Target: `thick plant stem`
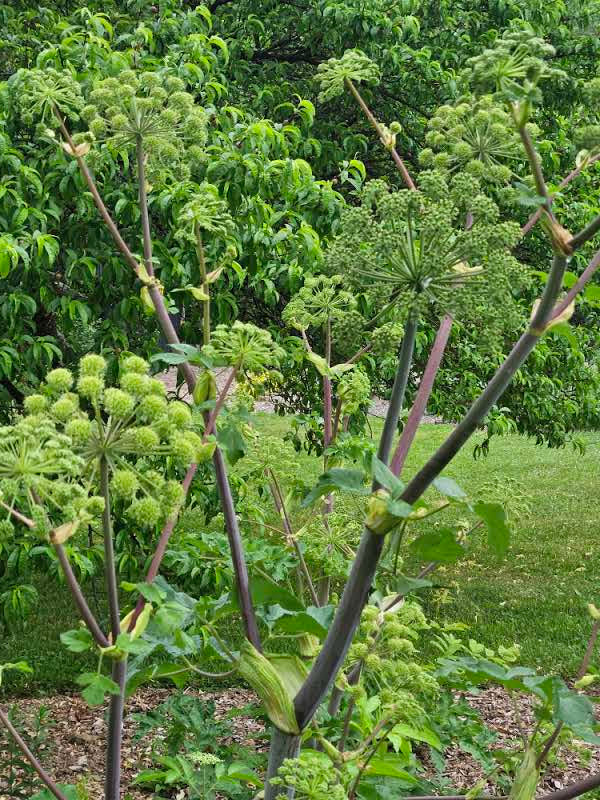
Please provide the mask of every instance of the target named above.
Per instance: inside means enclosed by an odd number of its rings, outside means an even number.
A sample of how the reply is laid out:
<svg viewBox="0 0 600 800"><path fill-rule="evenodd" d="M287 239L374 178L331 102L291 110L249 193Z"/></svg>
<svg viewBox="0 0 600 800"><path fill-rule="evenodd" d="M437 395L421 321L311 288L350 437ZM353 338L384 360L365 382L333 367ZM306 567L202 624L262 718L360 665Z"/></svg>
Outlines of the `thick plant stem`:
<svg viewBox="0 0 600 800"><path fill-rule="evenodd" d="M383 429L379 443L378 456L379 460L386 464L388 463L404 399L405 392L412 363L418 321L416 315L411 313L407 321L403 338L398 366Z"/></svg>
<svg viewBox="0 0 600 800"><path fill-rule="evenodd" d="M295 735L283 732L277 728L273 726L271 736L268 765L264 793L264 800L274 800L282 795L281 787L271 784L270 780L276 776L280 767L285 759L297 757L300 749L300 737ZM287 790L287 797L291 799L294 795L294 790L291 788Z"/></svg>
<svg viewBox="0 0 600 800"><path fill-rule="evenodd" d="M114 662L112 673L112 679L119 687L120 691L118 695L111 696L109 707L108 738L106 761L105 786L105 800L120 800L121 764L121 758L123 727L123 718L127 662L123 660Z"/></svg>
<svg viewBox="0 0 600 800"><path fill-rule="evenodd" d="M90 609L72 569L66 553L62 544L57 543L53 543L54 548L62 570L78 610L82 618L97 644L101 647L105 647L109 646L109 642Z"/></svg>
<svg viewBox="0 0 600 800"><path fill-rule="evenodd" d="M108 735L106 757L105 788L105 800L120 800L121 755L123 728L123 715L126 669L126 660L114 662L112 677L119 687L119 694L111 696L109 712ZM103 525L105 564L105 571L111 631L113 645L120 633L120 613L112 528L109 481L109 467L105 456L100 456L100 488L105 504L102 521Z"/></svg>
<svg viewBox="0 0 600 800"><path fill-rule="evenodd" d="M120 632L120 615L117 580L115 563L110 501L109 478L109 467L106 459L103 455L100 459L100 490L105 502L102 521L103 525L105 572L111 632L113 645Z"/></svg>
<svg viewBox="0 0 600 800"><path fill-rule="evenodd" d="M169 541L178 518L179 513L181 506L185 501L192 481L197 469L197 464L192 464L188 469L182 483L183 497L180 505L171 515L165 524L163 528L144 582L150 584L157 577L162 560L164 557ZM133 630L136 622L145 605L145 599L141 594L138 600L128 628L129 633Z"/></svg>
<svg viewBox="0 0 600 800"><path fill-rule="evenodd" d="M386 536L373 534L369 529L365 530L337 611L322 648L307 678L294 701L297 721L301 729L310 721L323 699L345 658L366 601L383 547ZM539 330L544 328L561 286L566 264L565 256L556 254L546 287L529 328L517 342L480 397L475 402L463 420L423 468L407 486L402 495L404 502L414 503L460 449L483 420L539 340Z"/></svg>
<svg viewBox="0 0 600 800"><path fill-rule="evenodd" d="M136 138L136 151L138 174L139 205L141 217L143 240L144 261L146 270L149 275L153 277L154 273L152 258L152 244L150 228L148 203L145 170L145 157L142 138L139 134Z"/></svg>
<svg viewBox="0 0 600 800"><path fill-rule="evenodd" d="M222 452L217 447L213 457L219 493L223 510L230 551L235 574L241 612L246 637L257 650L262 651L262 647L250 591L249 579L239 527Z"/></svg>
<svg viewBox="0 0 600 800"><path fill-rule="evenodd" d="M52 779L15 728L12 724L7 714L0 708L0 723L6 728L8 732L20 749L25 757L52 795L59 800L67 800L66 796Z"/></svg>
<svg viewBox="0 0 600 800"><path fill-rule="evenodd" d="M407 187L412 190L417 189L402 159L399 155L394 147L390 147L386 144L384 131L370 110L353 82L348 78L346 78L346 85L361 109L377 133L383 146L388 150Z"/></svg>
<svg viewBox="0 0 600 800"><path fill-rule="evenodd" d="M210 286L207 280L207 273L204 250L202 239L201 230L197 224L195 227L196 243L196 250L198 262L202 280L202 290L209 298L202 301L203 305L203 345L209 344L211 331L210 324Z"/></svg>
<svg viewBox="0 0 600 800"><path fill-rule="evenodd" d="M450 334L453 321L451 315L446 315L442 320L439 327L411 410L397 446L391 464L391 471L398 476L401 472L420 423L426 410L436 376L440 366Z"/></svg>

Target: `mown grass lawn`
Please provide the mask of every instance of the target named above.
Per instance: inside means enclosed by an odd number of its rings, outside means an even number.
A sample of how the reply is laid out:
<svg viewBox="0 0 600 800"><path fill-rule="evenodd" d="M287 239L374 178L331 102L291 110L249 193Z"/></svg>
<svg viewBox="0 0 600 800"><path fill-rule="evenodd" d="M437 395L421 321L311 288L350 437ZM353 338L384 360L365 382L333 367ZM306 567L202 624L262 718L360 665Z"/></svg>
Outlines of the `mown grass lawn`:
<svg viewBox="0 0 600 800"><path fill-rule="evenodd" d="M429 614L442 621L459 621L470 625L469 635L489 646L520 644L523 662L547 672L559 672L567 677L577 671L591 624L586 608L588 601L600 605L600 470L598 463L600 435L586 433L587 450L583 455L571 449L551 450L516 435L492 441L489 457L474 461L472 454L476 438L452 463L444 473L454 478L468 493L474 493L480 485L505 477L516 481L529 498L531 513L521 521L514 533L507 557L499 561L486 546L484 537L478 536L467 560L434 572L435 589L425 590L421 595ZM0 638L0 663L24 659L36 670L32 679L10 678L6 688L29 693L50 693L74 688L73 680L82 670L82 660L60 646L59 633L78 624L66 589L43 576L37 579L42 602L24 631ZM429 425L421 427L404 473L417 469L451 429L448 425ZM285 434L289 421L272 415L257 414L257 429L276 436ZM320 460L299 454L298 467L306 478L320 474ZM404 571L414 575L420 566L407 556ZM372 419L373 433L377 436L382 421Z"/></svg>
<svg viewBox="0 0 600 800"><path fill-rule="evenodd" d="M508 555L500 561L488 548L484 536L478 536L467 561L439 569L431 578L437 586L447 588L448 592L426 590L421 594L429 613L441 620L468 623L473 638L489 646L520 644L523 662L547 672L559 672L568 677L576 672L586 644L591 622L586 603L593 602L600 606L600 434L584 434L587 449L583 455L570 447L558 450L536 445L534 441L520 436L493 439L488 457L473 459L473 447L484 435L476 435L443 473L454 478L467 493L475 493L482 484L511 478L527 496L532 512L520 521L513 534ZM403 474L407 478L420 467L451 430L450 425L427 425L420 428ZM257 423L271 434L287 430L286 419L263 416ZM417 574L421 565L411 560L405 547L405 574ZM382 422L372 418L373 435L377 438ZM309 464L310 458L299 456L317 476L319 464Z"/></svg>

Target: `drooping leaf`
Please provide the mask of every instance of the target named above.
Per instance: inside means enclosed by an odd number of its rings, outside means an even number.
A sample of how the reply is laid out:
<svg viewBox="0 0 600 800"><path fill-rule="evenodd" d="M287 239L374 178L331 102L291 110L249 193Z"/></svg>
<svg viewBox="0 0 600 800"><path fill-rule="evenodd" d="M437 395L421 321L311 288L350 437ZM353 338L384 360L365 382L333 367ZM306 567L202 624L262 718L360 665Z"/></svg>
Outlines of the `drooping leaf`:
<svg viewBox="0 0 600 800"><path fill-rule="evenodd" d="M497 556L503 556L507 552L510 541L510 532L506 520L506 513L501 504L489 502L477 502L473 507L474 512L483 520L487 528L489 546L490 546Z"/></svg>
<svg viewBox="0 0 600 800"><path fill-rule="evenodd" d="M464 549L456 540L454 533L451 529L445 528L438 530L429 532L424 534L412 542L410 545L411 550L423 561L437 561L443 563L452 563L464 555Z"/></svg>
<svg viewBox="0 0 600 800"><path fill-rule="evenodd" d="M454 499L464 499L467 495L461 488L452 478L441 476L433 480L433 485L441 494Z"/></svg>
<svg viewBox="0 0 600 800"><path fill-rule="evenodd" d="M319 477L316 484L302 502L303 507L309 506L322 496L330 493L337 489L341 491L366 496L370 494L370 490L364 485L364 475L361 471L338 468L332 468Z"/></svg>

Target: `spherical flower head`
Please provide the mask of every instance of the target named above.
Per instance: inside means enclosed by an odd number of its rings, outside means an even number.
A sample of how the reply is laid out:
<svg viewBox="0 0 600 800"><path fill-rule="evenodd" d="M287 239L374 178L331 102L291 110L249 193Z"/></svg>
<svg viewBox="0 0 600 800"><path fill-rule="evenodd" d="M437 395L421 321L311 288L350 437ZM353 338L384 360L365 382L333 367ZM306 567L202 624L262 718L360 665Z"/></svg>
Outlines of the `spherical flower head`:
<svg viewBox="0 0 600 800"><path fill-rule="evenodd" d="M317 79L320 85L319 102L326 102L346 92L346 81L350 80L354 83L378 84L381 76L377 64L370 59L361 50L355 49L346 51L340 59L331 58L327 61L320 64L317 71Z"/></svg>
<svg viewBox="0 0 600 800"><path fill-rule="evenodd" d="M188 428L192 421L192 416L189 407L183 402L176 401L168 404L168 419L176 428L181 429Z"/></svg>
<svg viewBox="0 0 600 800"><path fill-rule="evenodd" d="M195 763L202 766L213 766L222 762L223 761L219 757L212 753L198 752L188 753L188 757Z"/></svg>
<svg viewBox="0 0 600 800"><path fill-rule="evenodd" d="M148 394L150 381L147 375L134 372L125 372L120 379L120 385L123 390L133 395L142 396Z"/></svg>
<svg viewBox="0 0 600 800"><path fill-rule="evenodd" d="M177 481L170 480L165 483L161 493L161 503L166 510L170 513L176 509L184 500L184 491L180 483Z"/></svg>
<svg viewBox="0 0 600 800"><path fill-rule="evenodd" d="M194 462L196 450L195 444L192 438L193 434L176 433L171 440L171 449L173 456L186 466Z"/></svg>
<svg viewBox="0 0 600 800"><path fill-rule="evenodd" d="M95 354L88 354L81 358L79 364L79 372L80 376L94 376L99 377L103 376L106 370L107 366L106 360L102 356Z"/></svg>
<svg viewBox="0 0 600 800"><path fill-rule="evenodd" d="M51 405L50 410L53 416L61 422L65 422L77 412L77 403L70 397L64 396Z"/></svg>
<svg viewBox="0 0 600 800"><path fill-rule="evenodd" d="M157 394L149 394L142 399L138 407L138 417L150 423L154 423L164 416L167 410L167 403L166 398Z"/></svg>
<svg viewBox="0 0 600 800"><path fill-rule="evenodd" d="M381 669L382 664L382 660L380 656L375 653L371 653L364 659L365 666L367 669L375 671Z"/></svg>
<svg viewBox="0 0 600 800"><path fill-rule="evenodd" d="M80 396L91 401L97 401L104 390L104 381L99 375L85 374L81 375L77 383L77 390Z"/></svg>
<svg viewBox="0 0 600 800"><path fill-rule="evenodd" d="M238 320L232 326L224 325L217 326L210 345L205 346L204 351L219 363L231 366L243 371L259 372L270 366L277 366L285 356L285 351L273 341L270 333L250 323L243 323Z"/></svg>
<svg viewBox="0 0 600 800"><path fill-rule="evenodd" d="M70 370L63 368L57 368L48 373L46 377L46 383L51 389L57 392L66 392L70 390L73 385L73 376Z"/></svg>
<svg viewBox="0 0 600 800"><path fill-rule="evenodd" d="M124 372L129 373L147 374L149 367L148 361L136 355L125 357L121 365Z"/></svg>
<svg viewBox="0 0 600 800"><path fill-rule="evenodd" d="M124 469L114 470L111 482L111 490L116 497L123 499L131 500L137 492L139 487L139 482L137 477L134 472Z"/></svg>
<svg viewBox="0 0 600 800"><path fill-rule="evenodd" d="M88 441L91 433L91 421L86 417L71 419L65 427L65 432L74 443L78 444L82 444Z"/></svg>
<svg viewBox="0 0 600 800"><path fill-rule="evenodd" d="M137 451L141 454L146 454L152 452L160 443L160 438L154 429L148 426L143 426L129 429L128 435L131 436L135 444Z"/></svg>
<svg viewBox="0 0 600 800"><path fill-rule="evenodd" d="M137 524L143 527L151 527L155 526L161 517L161 507L158 501L152 497L145 497L133 502L127 511L128 516Z"/></svg>
<svg viewBox="0 0 600 800"><path fill-rule="evenodd" d="M25 398L24 403L26 411L30 414L40 414L47 410L48 405L48 401L45 396L38 394L33 394Z"/></svg>
<svg viewBox="0 0 600 800"><path fill-rule="evenodd" d="M85 507L86 512L90 514L94 517L98 517L102 515L104 511L105 507L105 498L100 495L95 495L89 497L86 502Z"/></svg>
<svg viewBox="0 0 600 800"><path fill-rule="evenodd" d="M103 403L105 411L110 415L118 419L123 419L128 417L132 413L134 406L134 397L118 388L107 388L104 394Z"/></svg>
<svg viewBox="0 0 600 800"><path fill-rule="evenodd" d="M149 387L149 394L156 395L162 397L166 397L166 387L164 383L160 379L154 378L150 378Z"/></svg>

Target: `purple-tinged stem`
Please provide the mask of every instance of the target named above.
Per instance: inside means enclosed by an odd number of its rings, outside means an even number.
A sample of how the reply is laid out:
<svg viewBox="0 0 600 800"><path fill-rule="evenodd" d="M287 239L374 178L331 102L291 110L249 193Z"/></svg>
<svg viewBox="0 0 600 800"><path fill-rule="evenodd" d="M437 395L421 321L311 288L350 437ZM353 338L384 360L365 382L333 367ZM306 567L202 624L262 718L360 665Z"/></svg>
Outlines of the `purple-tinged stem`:
<svg viewBox="0 0 600 800"><path fill-rule="evenodd" d="M238 371L236 367L233 367L230 371L225 383L218 397L214 408L208 418L204 435L204 440L214 431L214 427L218 416L223 407L232 384L236 376Z"/></svg>
<svg viewBox="0 0 600 800"><path fill-rule="evenodd" d="M413 405L401 435L391 463L391 470L396 476L400 475L411 446L426 409L437 373L439 369L451 331L453 319L450 315L446 315L442 320L438 329Z"/></svg>
<svg viewBox="0 0 600 800"><path fill-rule="evenodd" d="M11 722L7 714L0 708L0 721L7 730L41 780L54 797L58 800L68 800L64 794L46 771L15 728Z"/></svg>
<svg viewBox="0 0 600 800"><path fill-rule="evenodd" d="M67 554L62 544L52 542L66 580L76 605L82 618L97 644L101 647L109 647L109 642L105 634L104 634L89 607L79 584L70 564Z"/></svg>
<svg viewBox="0 0 600 800"><path fill-rule="evenodd" d="M385 133L360 94L354 83L347 77L345 83L368 120L378 134L381 142L388 150L397 168L401 174L404 182L407 187L412 190L417 189L402 159L394 147L387 147L385 143Z"/></svg>

